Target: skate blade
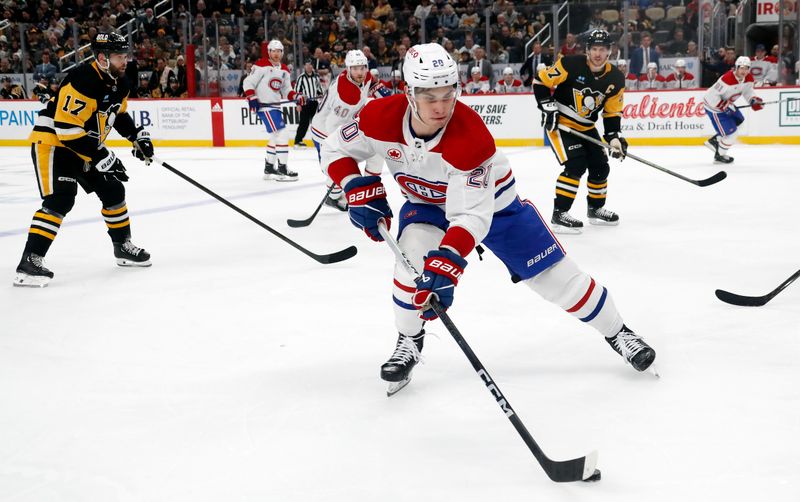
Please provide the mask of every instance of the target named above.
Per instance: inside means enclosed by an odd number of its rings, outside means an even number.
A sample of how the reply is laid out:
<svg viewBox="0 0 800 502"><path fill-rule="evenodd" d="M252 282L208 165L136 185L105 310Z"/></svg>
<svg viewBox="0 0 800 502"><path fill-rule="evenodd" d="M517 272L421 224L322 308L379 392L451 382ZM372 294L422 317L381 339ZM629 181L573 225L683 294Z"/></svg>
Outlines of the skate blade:
<svg viewBox="0 0 800 502"><path fill-rule="evenodd" d="M714 162L714 164L731 164L733 161L733 159L732 159L728 161L715 159Z"/></svg>
<svg viewBox="0 0 800 502"><path fill-rule="evenodd" d="M561 225L553 224L551 222L551 228L554 233L561 234L565 234L570 235L568 234L576 235L582 233L581 227L566 227Z"/></svg>
<svg viewBox="0 0 800 502"><path fill-rule="evenodd" d="M594 218L588 218L589 223L593 225L600 226L616 226L619 224L619 220L610 222L602 219Z"/></svg>
<svg viewBox="0 0 800 502"><path fill-rule="evenodd" d="M142 262L137 262L129 260L122 258L117 258L117 265L123 267L150 267L152 264L150 260Z"/></svg>
<svg viewBox="0 0 800 502"><path fill-rule="evenodd" d="M298 181L298 177L278 177L277 176L276 181L283 182L294 182Z"/></svg>
<svg viewBox="0 0 800 502"><path fill-rule="evenodd" d="M647 372L652 374L655 378L660 379L660 375L657 369L653 363L647 370L644 370Z"/></svg>
<svg viewBox="0 0 800 502"><path fill-rule="evenodd" d="M263 176L263 180L265 180L270 181L275 179L274 175L268 174L264 174Z"/></svg>
<svg viewBox="0 0 800 502"><path fill-rule="evenodd" d="M410 383L411 378L410 376L405 379L398 382L390 382L387 387L387 398L392 396L401 390Z"/></svg>
<svg viewBox="0 0 800 502"><path fill-rule="evenodd" d="M42 288L47 287L48 283L50 282L51 278L47 277L40 277L30 276L26 274L19 274L14 278L13 286L17 287L21 287Z"/></svg>

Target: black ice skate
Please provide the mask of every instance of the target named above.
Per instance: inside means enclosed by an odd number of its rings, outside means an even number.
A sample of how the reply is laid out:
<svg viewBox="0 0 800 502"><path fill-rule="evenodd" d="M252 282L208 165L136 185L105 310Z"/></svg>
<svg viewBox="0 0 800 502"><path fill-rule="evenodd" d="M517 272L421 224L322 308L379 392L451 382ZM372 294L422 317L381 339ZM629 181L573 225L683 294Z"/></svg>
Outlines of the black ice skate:
<svg viewBox="0 0 800 502"><path fill-rule="evenodd" d="M147 267L151 266L150 258L150 254L143 249L136 246L129 240L127 240L121 243L113 242L114 250L114 254L117 259L117 263L119 266L142 267Z"/></svg>
<svg viewBox="0 0 800 502"><path fill-rule="evenodd" d="M412 337L406 336L402 334L399 335L395 350L389 360L381 366L381 378L385 381L390 382L387 391L387 396L391 396L407 385L410 381L412 371L421 358L421 351L423 347L425 333L423 329L421 332Z"/></svg>
<svg viewBox="0 0 800 502"><path fill-rule="evenodd" d="M715 135L704 142L704 146L705 146L715 153L715 155L719 153L719 146L717 138L717 136Z"/></svg>
<svg viewBox="0 0 800 502"><path fill-rule="evenodd" d="M654 361L656 356L655 352L643 339L628 328L623 325L622 329L613 337L606 339L610 346L638 371L642 372L648 369Z"/></svg>
<svg viewBox="0 0 800 502"><path fill-rule="evenodd" d="M587 210L588 219L590 224L597 225L615 226L619 224L619 216L615 213L602 207L596 208L589 207Z"/></svg>
<svg viewBox="0 0 800 502"><path fill-rule="evenodd" d="M298 181L298 173L288 170L287 165L278 163L277 174L275 178L277 181L286 182Z"/></svg>
<svg viewBox="0 0 800 502"><path fill-rule="evenodd" d="M279 175L278 171L274 167L274 165L265 161L264 175L263 178L265 180L276 180Z"/></svg>
<svg viewBox="0 0 800 502"><path fill-rule="evenodd" d="M43 257L32 253L25 253L22 258L16 270L17 274L12 285L20 287L46 287L51 279L54 277L54 273L48 269L43 264Z"/></svg>
<svg viewBox="0 0 800 502"><path fill-rule="evenodd" d="M583 222L573 217L566 211L561 211L557 209L554 209L551 221L552 229L555 233L572 234L580 234L583 226Z"/></svg>
<svg viewBox="0 0 800 502"><path fill-rule="evenodd" d="M340 211L345 212L348 210L348 206L344 196L341 192L338 197L334 197L329 195L324 201L325 205L332 207Z"/></svg>
<svg viewBox="0 0 800 502"><path fill-rule="evenodd" d="M733 162L734 158L723 153L716 153L714 158L714 162L716 163L729 164Z"/></svg>

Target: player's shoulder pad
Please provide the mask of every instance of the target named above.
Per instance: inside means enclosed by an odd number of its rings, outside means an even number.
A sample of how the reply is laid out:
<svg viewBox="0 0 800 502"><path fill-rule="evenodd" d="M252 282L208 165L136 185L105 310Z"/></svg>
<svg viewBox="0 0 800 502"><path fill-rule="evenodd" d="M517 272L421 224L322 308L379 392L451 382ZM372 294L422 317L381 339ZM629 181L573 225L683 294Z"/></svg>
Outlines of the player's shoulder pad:
<svg viewBox="0 0 800 502"><path fill-rule="evenodd" d="M263 67L271 66L271 63L268 58L264 57L262 57L254 63L254 66Z"/></svg>
<svg viewBox="0 0 800 502"><path fill-rule="evenodd" d="M610 66L609 77L612 83L616 84L617 88L625 86L626 75L614 65L610 63L606 63Z"/></svg>
<svg viewBox="0 0 800 502"><path fill-rule="evenodd" d="M744 81L746 83L754 83L755 81L754 77L753 77L752 73L748 73Z"/></svg>
<svg viewBox="0 0 800 502"><path fill-rule="evenodd" d="M560 59L562 67L569 73L577 72L580 68L584 66L588 66L586 55L582 54L565 55Z"/></svg>
<svg viewBox="0 0 800 502"><path fill-rule="evenodd" d="M457 169L464 171L471 171L480 165L495 154L496 148L493 137L489 131L480 115L464 103L457 101L454 111L441 140L433 150L441 152L444 160Z"/></svg>
<svg viewBox="0 0 800 502"><path fill-rule="evenodd" d="M361 89L348 78L344 70L337 78L337 92L340 99L349 105L354 105L358 104L361 98Z"/></svg>
<svg viewBox="0 0 800 502"><path fill-rule="evenodd" d="M359 127L366 136L379 141L405 144L403 133L403 123L408 103L406 96L402 94L396 94L385 98L368 101L359 113Z"/></svg>
<svg viewBox="0 0 800 502"><path fill-rule="evenodd" d="M722 82L728 85L736 85L739 83L736 78L734 73L733 70L730 70L724 74L720 79Z"/></svg>
<svg viewBox="0 0 800 502"><path fill-rule="evenodd" d="M70 71L68 73L61 85L61 87L71 84L74 89L83 94L89 97L93 97L104 91L101 88L103 81L103 77L93 63L86 63L77 66Z"/></svg>
<svg viewBox="0 0 800 502"><path fill-rule="evenodd" d="M290 73L290 71L287 65L285 64L281 64L280 67L280 69L287 72L288 73Z"/></svg>

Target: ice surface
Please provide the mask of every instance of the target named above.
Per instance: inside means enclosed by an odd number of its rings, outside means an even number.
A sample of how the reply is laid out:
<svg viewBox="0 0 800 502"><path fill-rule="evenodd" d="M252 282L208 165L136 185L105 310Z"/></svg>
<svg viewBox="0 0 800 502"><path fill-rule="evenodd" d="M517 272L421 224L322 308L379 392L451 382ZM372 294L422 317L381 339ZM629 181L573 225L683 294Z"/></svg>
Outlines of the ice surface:
<svg viewBox="0 0 800 502"><path fill-rule="evenodd" d="M625 321L657 349L661 380L634 372L589 328L509 279L500 262L488 253L481 263L473 254L450 314L542 448L556 460L600 450L601 483L557 485L549 481L441 324L431 324L423 363L409 386L389 400L377 373L395 344L391 296L392 255L388 247L371 242L350 225L345 215L325 206L311 228L290 229L284 221L308 217L325 191L313 150L290 151L290 167L300 172L299 183L262 182L262 149L158 149L163 159L315 252L331 252L356 243L360 254L341 264L321 266L162 168L143 165L119 149L132 177L127 186L134 241L154 255L150 269L117 268L96 199L81 192L46 260L56 279L43 291L11 287L30 219L39 201L28 148L3 148L0 160L0 421L0 501L493 501L800 501L800 284L793 285L762 308L731 307L713 297L716 287L751 295L765 294L800 267L799 147L736 145L727 180L701 189L633 161L613 162L607 207L621 214L620 227L588 227L583 235L560 238L572 257L611 291ZM549 216L558 168L550 151L542 148L508 148L519 191ZM637 154L699 180L720 170L703 147L632 148ZM585 184L572 213L585 219ZM394 183L387 183L395 212L402 202Z"/></svg>

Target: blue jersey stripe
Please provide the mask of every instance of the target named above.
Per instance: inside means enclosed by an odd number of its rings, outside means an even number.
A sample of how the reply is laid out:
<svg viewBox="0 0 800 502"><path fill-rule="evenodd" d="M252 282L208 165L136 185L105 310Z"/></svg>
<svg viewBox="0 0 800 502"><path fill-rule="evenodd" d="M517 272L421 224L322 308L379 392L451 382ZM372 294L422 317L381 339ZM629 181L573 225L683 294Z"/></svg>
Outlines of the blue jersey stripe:
<svg viewBox="0 0 800 502"><path fill-rule="evenodd" d="M607 289L603 286L603 292L599 301L597 305L593 311L586 317L579 319L584 322L589 322L593 320L597 316L601 310L605 302L607 295Z"/></svg>

